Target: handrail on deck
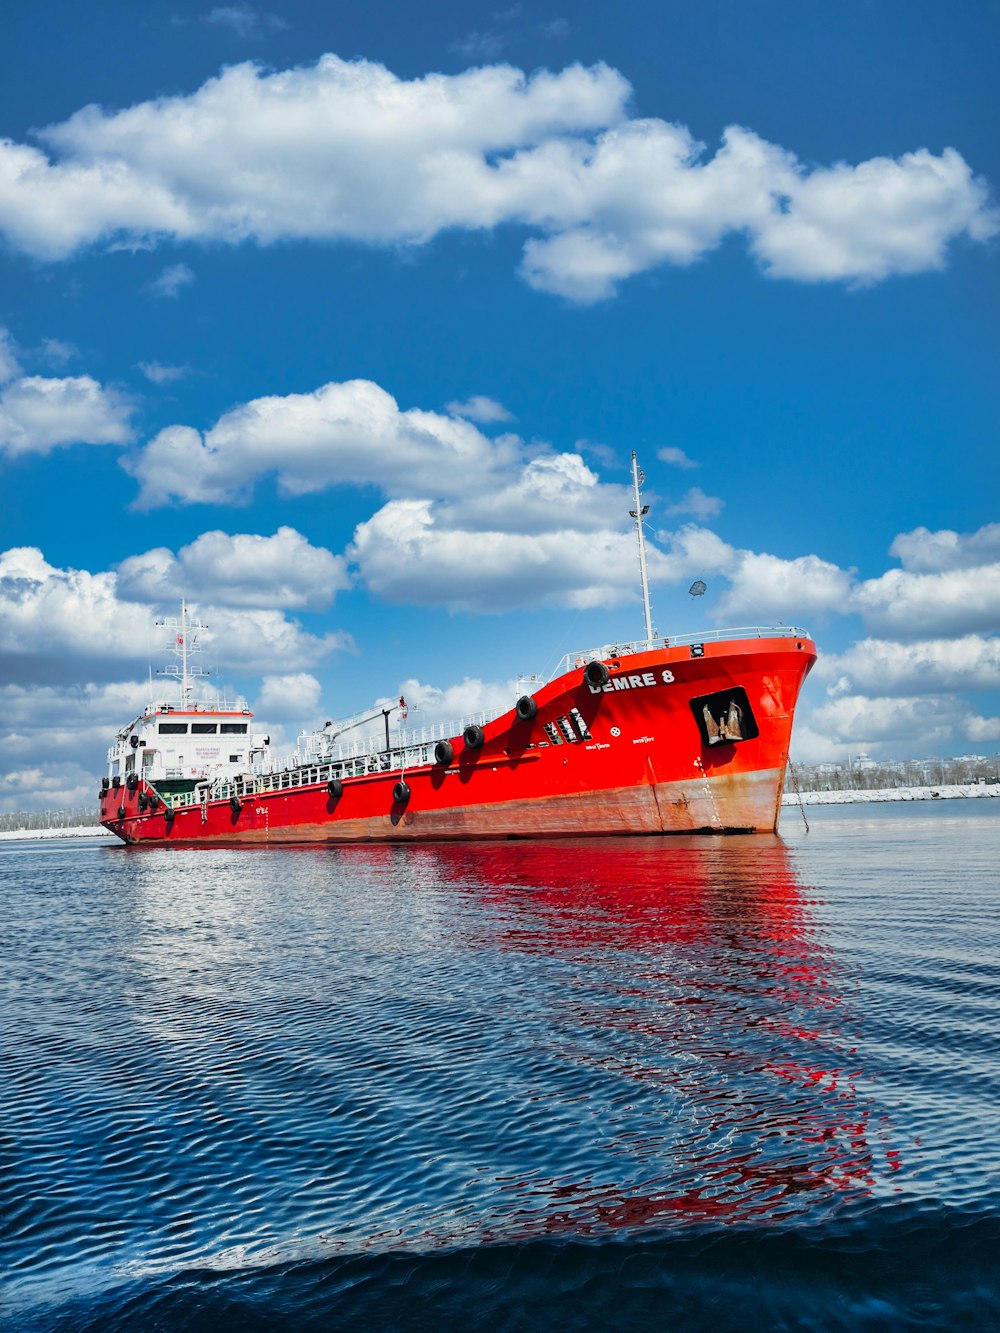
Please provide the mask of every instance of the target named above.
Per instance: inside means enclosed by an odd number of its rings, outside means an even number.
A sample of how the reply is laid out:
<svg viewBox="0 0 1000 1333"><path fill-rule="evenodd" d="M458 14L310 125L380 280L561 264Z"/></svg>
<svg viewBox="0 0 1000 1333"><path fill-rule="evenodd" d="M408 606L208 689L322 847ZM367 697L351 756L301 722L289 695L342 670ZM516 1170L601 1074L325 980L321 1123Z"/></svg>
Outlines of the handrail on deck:
<svg viewBox="0 0 1000 1333"><path fill-rule="evenodd" d="M584 666L590 661L601 660L650 651L656 651L675 646L684 646L737 639L784 637L809 637L808 631L800 627L780 625L776 626L754 626L702 631L688 634L667 636L638 640L612 643L574 653L567 653L560 660L549 680L553 680L577 666Z"/></svg>

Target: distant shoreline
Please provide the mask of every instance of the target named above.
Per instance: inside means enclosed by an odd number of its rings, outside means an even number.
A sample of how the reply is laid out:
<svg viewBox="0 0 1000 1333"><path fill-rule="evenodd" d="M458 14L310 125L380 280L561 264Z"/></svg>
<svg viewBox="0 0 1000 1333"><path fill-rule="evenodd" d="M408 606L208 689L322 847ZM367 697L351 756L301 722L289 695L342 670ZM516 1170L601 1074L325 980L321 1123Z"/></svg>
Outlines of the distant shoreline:
<svg viewBox="0 0 1000 1333"><path fill-rule="evenodd" d="M908 802L940 799L1000 797L1000 784L943 784L937 786L858 790L818 791L788 792L783 793L782 806L805 805L830 805L895 802ZM77 838L102 837L116 842L120 841L99 824L71 827L0 831L0 841L26 841Z"/></svg>
<svg viewBox="0 0 1000 1333"><path fill-rule="evenodd" d="M934 786L905 787L864 790L805 791L800 794L793 791L783 792L782 805L819 805L919 801L939 799L1000 797L1000 784L971 784L945 784Z"/></svg>

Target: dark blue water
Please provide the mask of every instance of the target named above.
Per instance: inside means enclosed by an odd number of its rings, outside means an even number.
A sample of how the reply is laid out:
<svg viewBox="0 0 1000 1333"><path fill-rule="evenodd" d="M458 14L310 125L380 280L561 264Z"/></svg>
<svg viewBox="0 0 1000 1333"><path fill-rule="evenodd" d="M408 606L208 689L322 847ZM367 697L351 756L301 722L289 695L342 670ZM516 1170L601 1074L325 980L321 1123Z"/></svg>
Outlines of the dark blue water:
<svg viewBox="0 0 1000 1333"><path fill-rule="evenodd" d="M1000 1327L1000 800L835 809L785 812L782 836L390 848L133 851L91 843L0 844L0 947L3 953L0 1130L0 1320L8 1330L535 1329L984 1329Z"/></svg>

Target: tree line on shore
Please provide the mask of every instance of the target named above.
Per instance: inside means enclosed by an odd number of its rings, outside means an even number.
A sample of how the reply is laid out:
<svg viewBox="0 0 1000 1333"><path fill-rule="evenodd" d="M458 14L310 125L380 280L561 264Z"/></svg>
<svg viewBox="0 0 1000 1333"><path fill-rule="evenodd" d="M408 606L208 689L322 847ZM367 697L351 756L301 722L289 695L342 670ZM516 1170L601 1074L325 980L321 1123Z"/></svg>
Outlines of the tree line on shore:
<svg viewBox="0 0 1000 1333"><path fill-rule="evenodd" d="M800 791L881 790L914 787L1000 783L1000 754L991 757L969 756L945 759L912 760L879 762L864 758L844 764L790 765L786 777L786 790L793 790L796 782Z"/></svg>

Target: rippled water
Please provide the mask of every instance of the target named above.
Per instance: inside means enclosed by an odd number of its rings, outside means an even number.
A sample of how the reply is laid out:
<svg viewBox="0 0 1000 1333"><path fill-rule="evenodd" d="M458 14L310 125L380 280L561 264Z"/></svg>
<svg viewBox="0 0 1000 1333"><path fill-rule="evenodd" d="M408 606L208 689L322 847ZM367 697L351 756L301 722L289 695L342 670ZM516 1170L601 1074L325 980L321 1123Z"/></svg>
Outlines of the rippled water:
<svg viewBox="0 0 1000 1333"><path fill-rule="evenodd" d="M1000 1327L1000 800L811 810L808 835L797 810L785 812L782 837L630 839L577 843L165 851L78 843L0 845L0 935L3 960L0 1138L0 1320L11 1330L491 1328L870 1329Z"/></svg>

